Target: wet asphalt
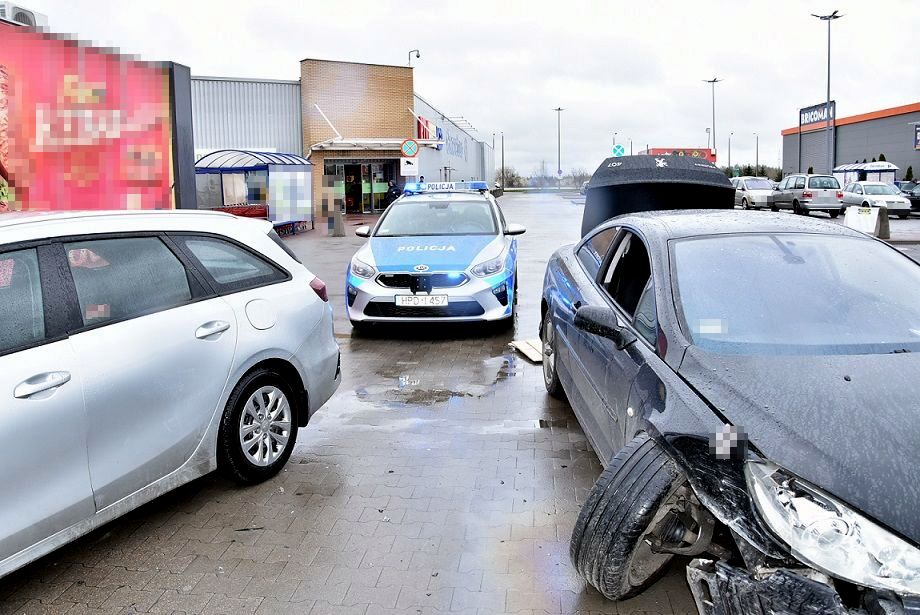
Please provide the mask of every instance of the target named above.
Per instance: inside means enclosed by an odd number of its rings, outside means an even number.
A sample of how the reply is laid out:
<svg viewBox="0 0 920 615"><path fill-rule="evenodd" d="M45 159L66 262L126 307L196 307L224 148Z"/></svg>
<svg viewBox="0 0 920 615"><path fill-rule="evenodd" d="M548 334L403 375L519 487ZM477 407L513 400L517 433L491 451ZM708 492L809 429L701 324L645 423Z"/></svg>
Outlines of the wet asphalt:
<svg viewBox="0 0 920 615"><path fill-rule="evenodd" d="M585 586L568 561L568 542L579 508L602 468L567 404L546 396L540 368L508 348L514 338L536 338L543 273L547 259L558 246L578 240L581 212L577 199L548 194L507 195L499 199L507 219L529 228L519 240L519 310L513 330L477 325L388 327L364 336L352 332L344 313L344 281L347 262L364 240L353 236L357 221L349 221L346 238L330 238L315 230L286 239L305 264L327 282L342 356L343 380L337 393L300 432L290 463L276 478L256 487L238 488L216 474L200 479L114 522L0 581L0 613L175 612L198 613L529 613L696 613L679 563L649 591L633 600L613 604Z"/></svg>

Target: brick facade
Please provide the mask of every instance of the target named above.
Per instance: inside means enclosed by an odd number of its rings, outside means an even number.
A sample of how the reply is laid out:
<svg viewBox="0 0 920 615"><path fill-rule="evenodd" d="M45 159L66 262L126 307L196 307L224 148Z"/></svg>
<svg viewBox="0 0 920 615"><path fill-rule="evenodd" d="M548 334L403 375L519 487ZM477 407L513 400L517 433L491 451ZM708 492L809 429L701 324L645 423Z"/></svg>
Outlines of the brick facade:
<svg viewBox="0 0 920 615"><path fill-rule="evenodd" d="M305 59L301 61L301 104L304 152L314 164L313 175L313 195L314 211L318 224L323 217L329 215L329 203L323 206L323 172L325 159L400 158L399 150L387 151L354 150L345 151L309 151L313 144L332 138L336 135L313 105L318 105L344 138L410 138L415 136L415 119L409 111L414 105L413 69L409 67Z"/></svg>

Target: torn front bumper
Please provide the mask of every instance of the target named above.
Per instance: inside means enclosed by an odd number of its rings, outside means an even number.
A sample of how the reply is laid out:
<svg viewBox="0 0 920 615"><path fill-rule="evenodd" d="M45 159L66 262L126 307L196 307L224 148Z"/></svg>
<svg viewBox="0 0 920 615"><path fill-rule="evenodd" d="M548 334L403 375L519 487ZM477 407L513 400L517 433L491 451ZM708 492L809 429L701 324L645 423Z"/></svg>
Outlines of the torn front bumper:
<svg viewBox="0 0 920 615"><path fill-rule="evenodd" d="M833 586L807 577L788 569L779 569L762 578L756 578L747 571L730 566L725 563L702 559L695 559L687 566L687 578L700 615L920 615L920 597L901 597L888 593L878 593L870 589L864 593L861 608L848 608Z"/></svg>

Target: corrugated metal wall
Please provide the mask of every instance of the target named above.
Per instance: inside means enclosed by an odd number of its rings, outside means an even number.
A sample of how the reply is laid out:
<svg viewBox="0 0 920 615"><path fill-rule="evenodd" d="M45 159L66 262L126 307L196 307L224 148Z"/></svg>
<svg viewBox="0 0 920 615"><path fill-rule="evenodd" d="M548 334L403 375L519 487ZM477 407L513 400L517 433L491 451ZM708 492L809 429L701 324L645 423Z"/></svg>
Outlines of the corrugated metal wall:
<svg viewBox="0 0 920 615"><path fill-rule="evenodd" d="M192 77L192 101L194 145L197 158L211 151L225 148L303 154L300 100L300 83L295 81L243 80L203 77Z"/></svg>
<svg viewBox="0 0 920 615"><path fill-rule="evenodd" d="M873 160L884 152L887 161L899 166L898 178L902 178L908 166L912 166L915 176L920 168L920 151L913 149L913 122L920 122L920 113L908 113L840 126L835 130L836 148L836 165ZM819 130L802 134L802 148L801 167L799 169L798 134L783 135L783 170L785 174L807 171L810 165L817 172L826 172L826 131Z"/></svg>

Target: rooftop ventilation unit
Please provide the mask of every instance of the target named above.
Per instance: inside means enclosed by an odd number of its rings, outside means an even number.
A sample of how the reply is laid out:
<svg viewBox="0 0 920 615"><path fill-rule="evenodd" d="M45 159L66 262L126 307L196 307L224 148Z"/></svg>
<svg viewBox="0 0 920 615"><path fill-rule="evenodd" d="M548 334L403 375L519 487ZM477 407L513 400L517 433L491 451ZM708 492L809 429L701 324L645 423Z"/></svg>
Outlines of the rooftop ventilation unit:
<svg viewBox="0 0 920 615"><path fill-rule="evenodd" d="M47 16L14 4L10 2L0 1L0 20L23 26L41 29L47 29L48 25L48 21Z"/></svg>

